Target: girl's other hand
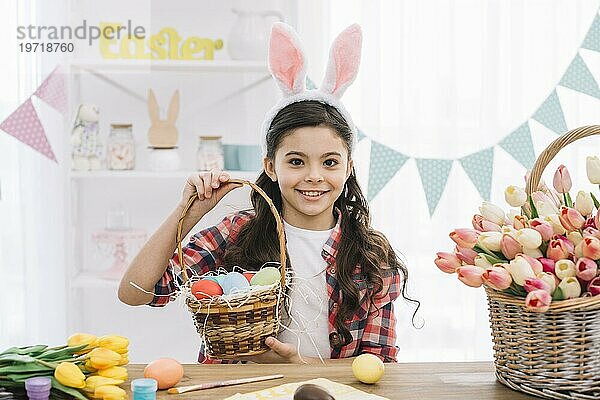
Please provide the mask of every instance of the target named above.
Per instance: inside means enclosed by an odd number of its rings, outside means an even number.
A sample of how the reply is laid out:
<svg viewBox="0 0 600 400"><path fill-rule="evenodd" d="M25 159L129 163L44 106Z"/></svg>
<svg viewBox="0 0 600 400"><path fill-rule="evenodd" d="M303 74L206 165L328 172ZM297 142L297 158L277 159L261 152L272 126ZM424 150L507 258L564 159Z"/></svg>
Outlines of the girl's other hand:
<svg viewBox="0 0 600 400"><path fill-rule="evenodd" d="M266 364L273 363L283 363L306 364L314 363L316 359L306 357L301 358L296 349L296 347L290 344L282 342L272 337L268 337L265 343L272 349L260 355L250 356L242 356L237 358L238 360L247 361L251 361L257 363L262 363Z"/></svg>
<svg viewBox="0 0 600 400"><path fill-rule="evenodd" d="M228 193L234 189L242 186L242 184L236 183L229 183L230 175L220 170L210 170L212 171L193 174L188 177L182 194L182 200L180 206L185 207L192 196L197 193L199 197L188 211L201 218L203 216L216 206L219 201Z"/></svg>

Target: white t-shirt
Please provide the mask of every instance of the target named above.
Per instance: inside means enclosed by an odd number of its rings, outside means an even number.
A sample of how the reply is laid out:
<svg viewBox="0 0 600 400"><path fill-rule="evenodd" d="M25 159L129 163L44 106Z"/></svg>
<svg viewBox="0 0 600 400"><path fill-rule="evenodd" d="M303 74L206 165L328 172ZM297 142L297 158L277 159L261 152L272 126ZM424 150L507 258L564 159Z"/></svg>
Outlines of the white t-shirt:
<svg viewBox="0 0 600 400"><path fill-rule="evenodd" d="M288 328L281 331L278 338L281 341L298 347L300 356L313 357L318 357L319 352L322 358L330 358L329 330L328 321L328 306L329 302L326 281L326 272L327 264L321 255L323 247L334 229L319 231L308 230L292 226L284 221L284 225L287 242L287 247L294 274L291 290L289 292L290 300L290 322Z"/></svg>

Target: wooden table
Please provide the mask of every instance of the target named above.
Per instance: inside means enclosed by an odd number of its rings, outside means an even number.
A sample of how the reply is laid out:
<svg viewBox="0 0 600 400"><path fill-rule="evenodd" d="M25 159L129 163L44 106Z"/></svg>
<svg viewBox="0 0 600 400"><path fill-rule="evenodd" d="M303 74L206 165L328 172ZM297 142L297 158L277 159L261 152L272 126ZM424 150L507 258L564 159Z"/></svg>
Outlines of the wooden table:
<svg viewBox="0 0 600 400"><path fill-rule="evenodd" d="M223 399L236 393L246 393L271 387L286 383L297 382L321 377L344 384L350 385L360 390L393 399L480 399L515 400L536 398L511 390L495 380L492 362L448 363L410 363L386 364L385 376L377 384L368 385L358 382L352 374L350 361L333 361L327 365L264 364L229 365L211 365L189 364L184 365L185 374L178 386L184 386L214 381L275 374L284 374L283 379L196 391L178 395L167 394L165 390L158 392L157 398L174 400L185 399ZM127 365L130 380L142 377L144 365L138 364ZM129 394L130 381L121 386L126 388Z"/></svg>

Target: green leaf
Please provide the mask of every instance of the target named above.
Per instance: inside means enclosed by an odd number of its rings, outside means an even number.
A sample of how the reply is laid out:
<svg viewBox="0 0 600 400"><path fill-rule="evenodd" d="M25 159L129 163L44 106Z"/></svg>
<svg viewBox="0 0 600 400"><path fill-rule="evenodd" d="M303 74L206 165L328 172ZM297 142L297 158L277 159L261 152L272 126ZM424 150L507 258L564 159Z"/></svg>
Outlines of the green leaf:
<svg viewBox="0 0 600 400"><path fill-rule="evenodd" d="M23 382L28 379L34 377L44 376L48 376L48 377L53 374L48 371L37 371L39 372L35 372L16 374L7 374L6 377L16 382Z"/></svg>
<svg viewBox="0 0 600 400"><path fill-rule="evenodd" d="M566 201L567 201L566 203L567 207L573 207L573 203L569 193L567 192L565 193Z"/></svg>
<svg viewBox="0 0 600 400"><path fill-rule="evenodd" d="M596 208L596 209L600 209L600 203L594 195L594 194L590 192L590 194L594 203L594 204Z"/></svg>
<svg viewBox="0 0 600 400"><path fill-rule="evenodd" d="M556 288L552 295L552 299L553 301L557 301L564 300L565 298L564 294L561 288L560 287L556 287Z"/></svg>
<svg viewBox="0 0 600 400"><path fill-rule="evenodd" d="M76 398L77 399L83 400L87 400L87 398L78 390L77 389L68 387L63 385L59 382L53 377L51 377L52 383L52 387L60 391L70 395Z"/></svg>
<svg viewBox="0 0 600 400"><path fill-rule="evenodd" d="M41 365L37 363L18 363L20 364L15 364L7 366L0 367L0 375L12 373L30 372L43 371L52 371L55 369L48 366Z"/></svg>
<svg viewBox="0 0 600 400"><path fill-rule="evenodd" d="M0 356L0 363L9 362L18 362L20 363L35 362L36 358L27 355L13 354L8 353L10 354L5 354Z"/></svg>
<svg viewBox="0 0 600 400"><path fill-rule="evenodd" d="M46 345L33 345L35 346L17 347L12 347L8 349L1 353L0 352L0 356L6 354L10 354L31 355L38 354L43 351L49 346Z"/></svg>
<svg viewBox="0 0 600 400"><path fill-rule="evenodd" d="M498 258L494 256L487 254L483 254L483 253L479 255L483 257L492 264L506 263L509 261L503 258Z"/></svg>
<svg viewBox="0 0 600 400"><path fill-rule="evenodd" d="M524 288L513 281L511 284L510 288L512 289L516 296L521 297L526 297L527 295L527 293L525 289Z"/></svg>
<svg viewBox="0 0 600 400"><path fill-rule="evenodd" d="M529 202L531 210L531 219L538 218L539 216L536 208L531 195L529 195Z"/></svg>
<svg viewBox="0 0 600 400"><path fill-rule="evenodd" d="M87 343L82 345L60 348L58 349L48 350L41 354L36 357L47 361L52 361L72 359L73 358L73 354L87 347Z"/></svg>

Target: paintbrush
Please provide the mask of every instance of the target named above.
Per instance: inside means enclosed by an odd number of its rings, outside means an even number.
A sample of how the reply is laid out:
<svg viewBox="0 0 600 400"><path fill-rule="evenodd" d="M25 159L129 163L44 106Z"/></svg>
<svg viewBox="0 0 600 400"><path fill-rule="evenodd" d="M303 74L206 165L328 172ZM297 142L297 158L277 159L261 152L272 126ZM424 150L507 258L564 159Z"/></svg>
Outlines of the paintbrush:
<svg viewBox="0 0 600 400"><path fill-rule="evenodd" d="M168 389L168 394L179 394L197 390L200 390L213 388L227 386L242 384L256 382L270 380L283 378L283 374L278 374L274 375L262 376L246 378L211 382L195 385L172 388Z"/></svg>

